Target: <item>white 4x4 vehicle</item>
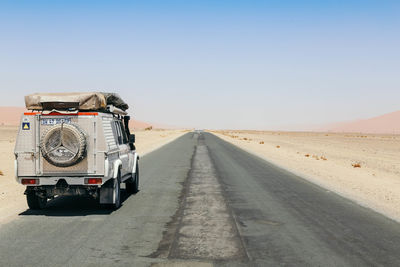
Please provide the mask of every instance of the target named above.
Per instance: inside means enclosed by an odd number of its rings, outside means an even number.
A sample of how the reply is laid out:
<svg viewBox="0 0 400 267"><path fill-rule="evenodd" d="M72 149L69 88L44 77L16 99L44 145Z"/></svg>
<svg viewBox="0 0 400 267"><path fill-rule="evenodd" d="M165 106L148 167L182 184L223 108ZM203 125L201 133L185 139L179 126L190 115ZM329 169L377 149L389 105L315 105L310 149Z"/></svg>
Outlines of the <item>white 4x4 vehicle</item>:
<svg viewBox="0 0 400 267"><path fill-rule="evenodd" d="M128 106L118 95L107 93L73 93L57 94L34 94L25 97L26 107L33 112L24 113L18 133L15 149L15 174L18 182L27 186L25 193L27 197L28 206L32 209L41 209L45 207L48 200L58 196L67 195L88 195L98 199L101 204L106 204L115 209L119 208L121 204L121 183L125 183L128 193L138 193L139 181L139 175L138 156L134 147L135 136L130 133L128 125L130 117L125 113Z"/></svg>

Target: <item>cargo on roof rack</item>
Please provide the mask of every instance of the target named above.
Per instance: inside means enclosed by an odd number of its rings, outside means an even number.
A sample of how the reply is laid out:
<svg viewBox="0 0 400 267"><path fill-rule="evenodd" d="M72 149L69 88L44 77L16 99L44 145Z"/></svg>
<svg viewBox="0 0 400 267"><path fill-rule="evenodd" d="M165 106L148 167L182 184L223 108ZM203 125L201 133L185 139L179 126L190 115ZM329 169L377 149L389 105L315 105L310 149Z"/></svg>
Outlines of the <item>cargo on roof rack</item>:
<svg viewBox="0 0 400 267"><path fill-rule="evenodd" d="M37 93L25 96L25 100L26 108L30 110L54 110L52 109L61 110L90 110L107 111L107 106L113 106L124 111L125 111L129 108L128 104L123 101L119 95L115 93L95 92L86 92L84 93L80 92L78 93Z"/></svg>

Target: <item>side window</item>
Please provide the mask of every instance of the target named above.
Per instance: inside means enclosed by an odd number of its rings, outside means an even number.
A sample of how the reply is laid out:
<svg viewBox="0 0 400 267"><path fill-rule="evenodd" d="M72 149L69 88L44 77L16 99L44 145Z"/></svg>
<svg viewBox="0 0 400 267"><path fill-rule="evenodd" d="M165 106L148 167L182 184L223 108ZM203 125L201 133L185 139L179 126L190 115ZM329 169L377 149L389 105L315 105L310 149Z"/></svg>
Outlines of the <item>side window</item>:
<svg viewBox="0 0 400 267"><path fill-rule="evenodd" d="M122 126L121 122L117 121L115 121L115 125L117 136L118 145L119 144L127 144L128 142L128 140L125 132Z"/></svg>
<svg viewBox="0 0 400 267"><path fill-rule="evenodd" d="M116 131L117 142L118 144L122 144L122 139L121 130L118 122L116 121L114 121L114 123Z"/></svg>
<svg viewBox="0 0 400 267"><path fill-rule="evenodd" d="M124 127L122 123L120 122L117 123L121 126L120 127L122 136L122 140L124 144L127 144L128 142L128 138Z"/></svg>

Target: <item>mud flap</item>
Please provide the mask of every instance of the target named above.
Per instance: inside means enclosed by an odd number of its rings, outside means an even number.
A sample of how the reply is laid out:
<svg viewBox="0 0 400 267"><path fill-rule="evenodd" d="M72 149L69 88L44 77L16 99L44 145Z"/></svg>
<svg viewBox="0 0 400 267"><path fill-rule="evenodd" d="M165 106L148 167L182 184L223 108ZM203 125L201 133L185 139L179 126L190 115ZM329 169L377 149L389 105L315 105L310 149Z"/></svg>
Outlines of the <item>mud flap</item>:
<svg viewBox="0 0 400 267"><path fill-rule="evenodd" d="M100 204L114 204L113 192L114 190L114 182L117 180L115 179L109 179L100 189Z"/></svg>

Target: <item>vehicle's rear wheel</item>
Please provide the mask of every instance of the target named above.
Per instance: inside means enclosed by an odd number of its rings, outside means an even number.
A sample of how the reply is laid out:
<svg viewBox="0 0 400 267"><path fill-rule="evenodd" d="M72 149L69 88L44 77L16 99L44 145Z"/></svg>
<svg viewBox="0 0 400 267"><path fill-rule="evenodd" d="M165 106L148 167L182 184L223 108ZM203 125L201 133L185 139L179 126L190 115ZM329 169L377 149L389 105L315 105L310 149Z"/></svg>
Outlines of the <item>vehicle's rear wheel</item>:
<svg viewBox="0 0 400 267"><path fill-rule="evenodd" d="M134 192L132 192L136 194L139 190L139 164L138 162L136 166L135 179L135 183Z"/></svg>
<svg viewBox="0 0 400 267"><path fill-rule="evenodd" d="M30 209L35 210L44 209L47 203L47 198L44 198L37 196L35 191L28 191L26 194L27 199L27 203Z"/></svg>
<svg viewBox="0 0 400 267"><path fill-rule="evenodd" d="M129 194L136 194L139 190L139 167L137 162L136 167L136 171L134 175L132 175L132 177L126 181L126 190L128 193Z"/></svg>
<svg viewBox="0 0 400 267"><path fill-rule="evenodd" d="M121 194L120 181L121 181L120 177L120 173L118 173L118 176L116 180L115 178L114 185L113 199L114 203L112 204L112 208L116 210L117 209L121 206Z"/></svg>

